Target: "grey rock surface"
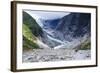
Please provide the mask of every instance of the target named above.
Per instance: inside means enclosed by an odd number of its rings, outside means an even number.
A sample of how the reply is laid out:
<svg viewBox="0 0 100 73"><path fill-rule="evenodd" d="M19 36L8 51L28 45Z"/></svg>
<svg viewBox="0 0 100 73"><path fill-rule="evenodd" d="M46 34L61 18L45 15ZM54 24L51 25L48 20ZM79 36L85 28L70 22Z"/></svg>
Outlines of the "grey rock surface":
<svg viewBox="0 0 100 73"><path fill-rule="evenodd" d="M89 50L79 50L76 52L75 50L71 49L72 50L66 49L35 49L33 50L25 51L23 52L22 61L25 62L41 62L56 61L61 61L76 60L82 60L91 59L91 51Z"/></svg>

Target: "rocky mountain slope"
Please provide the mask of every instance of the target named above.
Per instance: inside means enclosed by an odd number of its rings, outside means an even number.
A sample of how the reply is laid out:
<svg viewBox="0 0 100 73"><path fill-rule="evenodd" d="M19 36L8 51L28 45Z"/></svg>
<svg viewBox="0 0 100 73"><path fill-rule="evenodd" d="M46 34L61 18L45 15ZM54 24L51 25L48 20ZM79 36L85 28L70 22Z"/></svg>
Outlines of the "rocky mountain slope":
<svg viewBox="0 0 100 73"><path fill-rule="evenodd" d="M49 37L50 38L55 41L60 43L58 44L60 45L56 45L52 48L56 49L54 48L73 48L82 44L83 43L85 43L85 40L88 40L89 43L91 41L87 39L90 39L91 33L90 35L91 29L90 30L91 25L90 20L91 22L90 18L92 17L90 17L91 15L87 13L70 13L70 14L63 17L64 18L52 20L52 22L56 22L56 25L55 23L52 29L52 27L53 23L52 25L51 20L44 20L44 23L42 19L42 21L44 25L44 26L43 28Z"/></svg>
<svg viewBox="0 0 100 73"><path fill-rule="evenodd" d="M48 45L44 44L43 42L39 40L39 36L42 36L43 32L42 28L40 27L34 19L35 18L33 18L28 14L25 12L23 12L23 49L36 49L40 48L38 49L43 48L49 48Z"/></svg>
<svg viewBox="0 0 100 73"><path fill-rule="evenodd" d="M67 48L71 49L82 44L83 43L85 43L85 40L88 40L89 43L91 41L87 39L90 39L90 35L91 29L90 30L91 25L90 20L91 16L90 18L91 15L88 13L70 13L70 14L63 17L59 19L49 20L38 19L38 20L33 18L32 16L25 12L23 12L23 20L25 25L29 28L33 35L39 39L40 41L46 45L48 45L49 48L59 49L60 48ZM41 23L43 26L42 28L40 25ZM38 22L39 20L39 24Z"/></svg>

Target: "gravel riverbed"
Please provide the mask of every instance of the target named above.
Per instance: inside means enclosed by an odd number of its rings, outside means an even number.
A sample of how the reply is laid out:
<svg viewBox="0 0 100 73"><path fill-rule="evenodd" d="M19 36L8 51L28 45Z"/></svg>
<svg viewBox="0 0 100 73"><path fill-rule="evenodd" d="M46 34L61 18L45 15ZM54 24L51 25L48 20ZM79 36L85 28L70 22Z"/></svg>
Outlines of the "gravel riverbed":
<svg viewBox="0 0 100 73"><path fill-rule="evenodd" d="M22 60L24 62L40 62L55 61L60 61L75 60L84 60L91 59L91 51L89 50L80 50L76 51L72 49L71 50L69 49L32 49L34 50L29 50L23 51Z"/></svg>

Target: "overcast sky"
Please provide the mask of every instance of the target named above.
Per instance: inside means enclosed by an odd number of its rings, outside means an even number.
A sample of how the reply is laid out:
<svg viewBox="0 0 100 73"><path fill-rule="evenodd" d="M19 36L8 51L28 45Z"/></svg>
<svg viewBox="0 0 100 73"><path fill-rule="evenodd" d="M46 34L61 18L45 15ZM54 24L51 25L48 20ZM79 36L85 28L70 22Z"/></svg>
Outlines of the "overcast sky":
<svg viewBox="0 0 100 73"><path fill-rule="evenodd" d="M32 11L27 10L23 10L26 12L36 19L40 19L49 20L56 19L64 17L64 16L70 14L67 12L56 12L52 11L54 12L50 11L52 12L48 11L36 11L32 10L34 11L30 10Z"/></svg>

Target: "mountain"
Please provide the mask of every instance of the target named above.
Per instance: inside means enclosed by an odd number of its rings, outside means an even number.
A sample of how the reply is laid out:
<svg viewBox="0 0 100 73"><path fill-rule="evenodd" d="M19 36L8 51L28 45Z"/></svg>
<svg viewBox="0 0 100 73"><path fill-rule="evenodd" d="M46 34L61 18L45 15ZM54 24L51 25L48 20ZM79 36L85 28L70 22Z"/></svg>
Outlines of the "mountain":
<svg viewBox="0 0 100 73"><path fill-rule="evenodd" d="M92 16L88 13L72 13L68 15L63 17L56 28L57 31L62 32L62 34L64 34L66 38L66 35L71 35L71 37L83 37L86 33L90 33L91 29L90 30L91 25L90 21L91 22L90 18L92 18L89 16Z"/></svg>
<svg viewBox="0 0 100 73"><path fill-rule="evenodd" d="M42 27L40 27L39 23L35 20L37 19L34 19L31 15L26 12L23 11L23 47L25 48L29 48L30 50L30 48L34 49L41 48L51 48L56 46L60 44L60 43L56 41L51 38L50 37Z"/></svg>
<svg viewBox="0 0 100 73"><path fill-rule="evenodd" d="M27 13L23 11L23 24L27 25L32 32L35 36L42 36L43 31L42 30L42 29L38 24L34 18L32 17Z"/></svg>
<svg viewBox="0 0 100 73"><path fill-rule="evenodd" d="M78 46L81 46L86 48L86 45L90 46L90 41L92 41L87 39L90 39L91 35L90 36L91 28L91 15L88 13L72 13L68 15L63 17L59 22L56 28L53 33L54 38L61 40L65 42L66 43L54 48L73 48L77 47L78 49ZM87 41L84 40L88 40L89 44L85 42ZM84 46L82 45L84 42L85 45Z"/></svg>
<svg viewBox="0 0 100 73"><path fill-rule="evenodd" d="M36 40L37 41L35 36L33 35L31 31L27 26L28 25L23 24L23 48L25 49L34 48L38 48L40 47L36 44Z"/></svg>
<svg viewBox="0 0 100 73"><path fill-rule="evenodd" d="M36 19L32 15L25 12L23 12L23 25L24 25L23 27L27 28L27 30L25 29L26 30L22 30L31 34L26 34L26 36L23 34L24 39L23 39L26 43L27 41L33 43L28 45L32 46L32 44L34 44L33 48L46 48L44 49L48 48L51 49L49 48L58 49L72 49L79 48L81 46L82 49L90 48L90 44L91 45L89 38L90 40L91 35L90 34L91 30L90 26L91 28L91 15L88 13L70 13L70 14L58 19L46 20L40 18ZM42 23L43 27L39 25L41 25ZM33 40L28 40L31 39Z"/></svg>
<svg viewBox="0 0 100 73"><path fill-rule="evenodd" d="M23 11L23 31L22 29L23 33L22 31L23 37L23 49L34 49L45 48L49 48L49 46L43 43L39 38L40 37L42 37L43 31L42 29L35 20L34 18L33 18L27 13Z"/></svg>
<svg viewBox="0 0 100 73"><path fill-rule="evenodd" d="M77 46L82 45L83 48L86 44L87 45L86 41L87 39L90 44L90 40L89 40L91 35L90 34L91 30L90 26L91 28L91 22L90 24L91 20L91 15L88 13L70 13L70 14L65 16L62 18L57 20L56 24L56 26L54 22L54 24L52 22L56 21L54 20L44 20L44 21L43 23L45 28L42 29L45 29L45 34L46 32L49 37L51 41L52 40L60 43L58 44L60 45L56 45L52 47L55 49L60 48L70 48L79 47ZM53 27L53 28L50 26L54 25ZM84 43L85 45L83 46L82 44Z"/></svg>

